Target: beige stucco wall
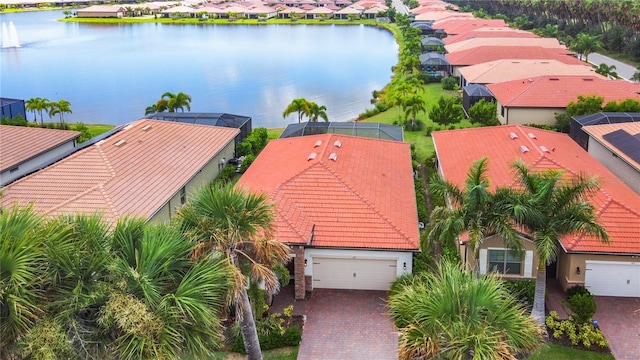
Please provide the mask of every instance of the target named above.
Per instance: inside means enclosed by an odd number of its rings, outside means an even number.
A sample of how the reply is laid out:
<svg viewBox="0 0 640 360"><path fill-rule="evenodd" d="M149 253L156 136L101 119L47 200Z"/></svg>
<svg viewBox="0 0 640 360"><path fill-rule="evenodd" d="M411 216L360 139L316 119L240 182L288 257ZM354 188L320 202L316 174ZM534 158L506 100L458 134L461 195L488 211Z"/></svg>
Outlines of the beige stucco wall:
<svg viewBox="0 0 640 360"><path fill-rule="evenodd" d="M189 181L185 186L187 201L189 200L189 196L203 186L217 177L220 171L218 167L221 159L224 158L227 160L234 157L235 147L233 138L230 143L226 146ZM150 222L168 222L175 213L178 207L182 205L181 200L180 189L156 214L149 219Z"/></svg>
<svg viewBox="0 0 640 360"><path fill-rule="evenodd" d="M526 239L522 238L525 251L533 252L533 257L531 260L531 276L526 276L526 278L534 278L537 274L537 265L539 260L535 252L534 243ZM486 250L490 248L497 248L502 249L506 248L503 239L499 236L494 235L485 239L482 243L481 248L482 249ZM473 253L471 249L465 249L464 245L459 246L460 256L463 262L465 258L465 250L467 251L466 255L467 265L471 268L476 267L476 261ZM525 270L525 260L523 257L522 263L523 263L521 275L502 275L506 278L525 278L524 274ZM480 273L485 273L488 268L488 264L485 269L480 269Z"/></svg>
<svg viewBox="0 0 640 360"><path fill-rule="evenodd" d="M77 17L92 18L119 18L123 17L123 13L114 11L115 12L99 12L81 11L77 11Z"/></svg>
<svg viewBox="0 0 640 360"><path fill-rule="evenodd" d="M504 116L502 112L503 103L497 102L497 117L501 124L530 124L551 125L555 124L555 113L564 113L565 109L555 108L528 108L506 107L504 110Z"/></svg>
<svg viewBox="0 0 640 360"><path fill-rule="evenodd" d="M564 290L576 285L584 285L585 279L585 265L586 260L607 261L632 262L633 261L638 262L639 259L630 255L611 255L589 254L568 254L561 250L558 256L558 270L557 277ZM577 268L580 267L580 274L577 274Z"/></svg>
<svg viewBox="0 0 640 360"><path fill-rule="evenodd" d="M637 193L640 194L640 172L632 167L629 163L617 156L614 156L614 152L605 147L605 146L590 136L588 144L588 150L589 154L599 161L603 165L617 176L615 179L600 179L601 182L611 182L619 184L620 182L624 183Z"/></svg>

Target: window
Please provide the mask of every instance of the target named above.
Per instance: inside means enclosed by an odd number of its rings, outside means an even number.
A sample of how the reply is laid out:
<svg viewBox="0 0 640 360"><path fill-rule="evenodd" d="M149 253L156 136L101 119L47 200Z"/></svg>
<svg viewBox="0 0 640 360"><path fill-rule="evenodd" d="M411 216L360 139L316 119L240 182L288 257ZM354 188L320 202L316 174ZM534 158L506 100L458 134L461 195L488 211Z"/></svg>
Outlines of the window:
<svg viewBox="0 0 640 360"><path fill-rule="evenodd" d="M504 117L505 113L505 107L503 106L502 105L500 109L501 115L502 116Z"/></svg>
<svg viewBox="0 0 640 360"><path fill-rule="evenodd" d="M185 204L187 199L186 190L184 186L180 191L180 200L181 204Z"/></svg>
<svg viewBox="0 0 640 360"><path fill-rule="evenodd" d="M497 272L503 274L511 274L520 275L522 267L522 260L517 254L512 251L504 249L489 249L489 272Z"/></svg>

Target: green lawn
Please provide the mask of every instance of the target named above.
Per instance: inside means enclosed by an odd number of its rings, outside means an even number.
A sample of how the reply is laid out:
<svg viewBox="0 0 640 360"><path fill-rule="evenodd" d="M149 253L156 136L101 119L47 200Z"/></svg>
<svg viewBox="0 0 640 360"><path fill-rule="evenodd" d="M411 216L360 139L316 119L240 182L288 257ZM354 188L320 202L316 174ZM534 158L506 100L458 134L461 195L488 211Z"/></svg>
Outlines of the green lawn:
<svg viewBox="0 0 640 360"><path fill-rule="evenodd" d="M572 360L576 359L585 360L614 360L614 357L610 354L580 350L552 343L547 343L540 349L530 356L525 359L528 360L545 360L549 359L558 360Z"/></svg>
<svg viewBox="0 0 640 360"><path fill-rule="evenodd" d="M443 128L439 125L434 123L429 119L428 114L434 104L436 104L441 96L452 96L456 92L443 90L441 83L434 83L425 85L425 91L421 94L425 102L426 113L419 113L416 118L425 122L425 129L430 127L434 130L439 130ZM425 159L434 152L434 145L431 137L426 135L426 130L413 132L404 131L405 141L415 145L418 162L424 162ZM398 107L394 107L384 112L363 120L363 122L374 122L394 125L398 125L398 122L404 120L404 115ZM464 128L473 126L467 120L463 120L460 124L456 124L456 128Z"/></svg>
<svg viewBox="0 0 640 360"><path fill-rule="evenodd" d="M275 349L273 350L263 351L263 360L296 360L298 352L298 347L286 347L284 348ZM240 353L222 352L216 352L213 357L208 360L242 360L246 359L246 355L238 354Z"/></svg>
<svg viewBox="0 0 640 360"><path fill-rule="evenodd" d="M100 124L85 124L89 130L90 134L91 132L91 137L94 137L101 134L106 132L114 128L115 127L114 125Z"/></svg>

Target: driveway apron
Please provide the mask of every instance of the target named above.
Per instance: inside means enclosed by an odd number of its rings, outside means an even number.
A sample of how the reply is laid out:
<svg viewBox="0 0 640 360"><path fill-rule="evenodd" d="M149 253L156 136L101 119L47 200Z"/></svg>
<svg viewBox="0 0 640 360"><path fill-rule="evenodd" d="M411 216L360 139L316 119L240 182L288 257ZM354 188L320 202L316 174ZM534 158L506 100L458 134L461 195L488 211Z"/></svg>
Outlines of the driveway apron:
<svg viewBox="0 0 640 360"><path fill-rule="evenodd" d="M305 301L294 301L290 289L285 288L282 293L276 296L272 309L278 311L290 304L294 305L294 314L301 314L306 315L302 341L299 348L298 359L303 360L321 359L326 360L355 360L359 359L374 360L386 360L397 359L397 348L398 334L385 306L386 292L380 291L339 290L327 289L315 289L309 299Z"/></svg>
<svg viewBox="0 0 640 360"><path fill-rule="evenodd" d="M597 319L601 330L609 342L611 351L616 360L636 360L640 359L640 298L610 297L596 296L597 311L593 319Z"/></svg>

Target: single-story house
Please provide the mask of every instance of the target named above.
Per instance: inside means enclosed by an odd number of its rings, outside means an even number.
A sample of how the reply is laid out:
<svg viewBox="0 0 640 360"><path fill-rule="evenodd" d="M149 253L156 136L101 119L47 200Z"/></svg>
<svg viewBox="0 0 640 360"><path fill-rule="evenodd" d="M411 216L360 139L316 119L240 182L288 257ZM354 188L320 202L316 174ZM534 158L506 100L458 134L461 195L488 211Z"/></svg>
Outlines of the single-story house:
<svg viewBox="0 0 640 360"><path fill-rule="evenodd" d="M287 7L285 8L280 10L278 13L279 18L289 18L296 17L300 18L305 17L306 11L296 7Z"/></svg>
<svg viewBox="0 0 640 360"><path fill-rule="evenodd" d="M519 125L488 127L433 132L433 137L437 159L437 170L444 179L462 187L473 162L484 156L488 159L487 175L492 189L501 186L516 186L512 166L518 158L525 163L531 171L562 170L572 175L582 174L598 177L600 188L589 199L595 207L598 221L606 230L611 238L608 244L602 243L589 236L579 234L566 236L560 239L560 249L555 262L547 265L547 276L558 280L564 289L577 285L585 285L594 295L640 297L640 196L622 182L612 173L565 134ZM531 279L536 277L538 260L533 243L526 234L521 234L526 256L522 258L512 255L498 236L489 236L482 242L477 266L480 272L496 271L508 278ZM473 254L466 254L465 242L463 238L459 245L460 256L471 265L476 265Z"/></svg>
<svg viewBox="0 0 640 360"><path fill-rule="evenodd" d="M582 130L589 136L588 153L596 159L619 178L624 183L632 189L638 194L640 194L640 122L629 122L625 123L583 126Z"/></svg>
<svg viewBox="0 0 640 360"><path fill-rule="evenodd" d="M482 37L477 37L448 44L444 47L446 52L449 53L470 49L482 46L500 46L504 47L511 46L522 46L525 42L527 46L538 46L544 48L558 48L566 50L565 46L560 44L558 40L554 38L528 38L523 41L523 38L505 37L490 37L486 38Z"/></svg>
<svg viewBox="0 0 640 360"><path fill-rule="evenodd" d="M600 76L545 75L541 76L487 85L497 102L497 110L498 120L503 124L545 124L550 125L555 123L555 114L565 112L566 107L569 103L578 99L578 95L589 96L597 95L604 98L605 104L611 101L619 101L627 99L640 99L640 84L628 82L624 80L614 80L604 79Z"/></svg>
<svg viewBox="0 0 640 360"><path fill-rule="evenodd" d="M183 6L182 5L173 7L160 11L160 13L165 17L169 17L174 16L177 14L188 17L196 17L196 14L205 10L201 9L197 9L187 6Z"/></svg>
<svg viewBox="0 0 640 360"><path fill-rule="evenodd" d="M545 75L563 75L586 76L595 76L606 80L606 77L597 74L592 66L586 63L574 65L566 64L554 59L502 59L498 60L459 68L461 86L465 86L469 84L490 84L530 78Z"/></svg>
<svg viewBox="0 0 640 360"><path fill-rule="evenodd" d="M90 6L86 8L76 10L77 17L94 18L123 18L126 11L125 8L120 5L97 5L93 6Z"/></svg>
<svg viewBox="0 0 640 360"><path fill-rule="evenodd" d="M524 46L482 46L460 51L445 54L451 65L451 71L454 76L460 76L460 68L473 65L505 59L554 59L566 64L581 65L585 63L576 58L574 52L560 48L545 48L537 46Z"/></svg>
<svg viewBox="0 0 640 360"><path fill-rule="evenodd" d="M100 213L108 223L113 224L127 216L141 217L149 221L168 221L195 190L212 180L219 174L221 161L232 158L235 150L234 139L239 133L239 129L144 119L130 123L110 136L82 149L43 169L22 178L4 187L0 203L2 207L33 204L34 210L50 216L80 213Z"/></svg>
<svg viewBox="0 0 640 360"><path fill-rule="evenodd" d="M417 21L437 21L450 18L459 18L466 17L473 18L473 13L461 13L456 11L448 10L444 11L434 10L430 10L432 11L423 12L419 14L416 14L415 19Z"/></svg>
<svg viewBox="0 0 640 360"><path fill-rule="evenodd" d="M275 206L275 237L290 246L294 255L293 272L296 299L303 299L307 291L317 288L387 290L396 277L412 271L412 254L419 250L418 222L409 143L336 134L323 134L272 140L258 156L236 185L251 192L264 193Z"/></svg>
<svg viewBox="0 0 640 360"><path fill-rule="evenodd" d="M584 149L588 152L589 135L582 131L582 127L586 126L595 125L613 124L631 122L640 122L640 113L612 112L600 112L595 114L581 115L572 117L571 122L569 136Z"/></svg>
<svg viewBox="0 0 640 360"><path fill-rule="evenodd" d="M333 17L334 11L326 7L314 7L314 8L307 11L306 12L306 17L309 19L327 19Z"/></svg>
<svg viewBox="0 0 640 360"><path fill-rule="evenodd" d="M452 36L467 32L473 29L487 27L506 27L510 26L502 19L487 19L468 17L463 18L451 18L434 21L433 28L442 30L448 36Z"/></svg>
<svg viewBox="0 0 640 360"><path fill-rule="evenodd" d="M351 16L354 16L359 18L362 14L363 9L359 9L355 7L349 6L344 8L343 8L334 12L334 16L339 19L348 19L350 15Z"/></svg>
<svg viewBox="0 0 640 360"><path fill-rule="evenodd" d="M28 174L45 166L71 152L76 148L76 141L81 132L73 131L28 127L0 125L0 186L4 186Z"/></svg>
<svg viewBox="0 0 640 360"><path fill-rule="evenodd" d="M509 37L522 38L538 38L539 36L529 31L515 29L508 27L484 27L480 28L473 28L466 32L444 38L443 40L445 44L449 44L473 38L481 38L500 37L505 38Z"/></svg>

